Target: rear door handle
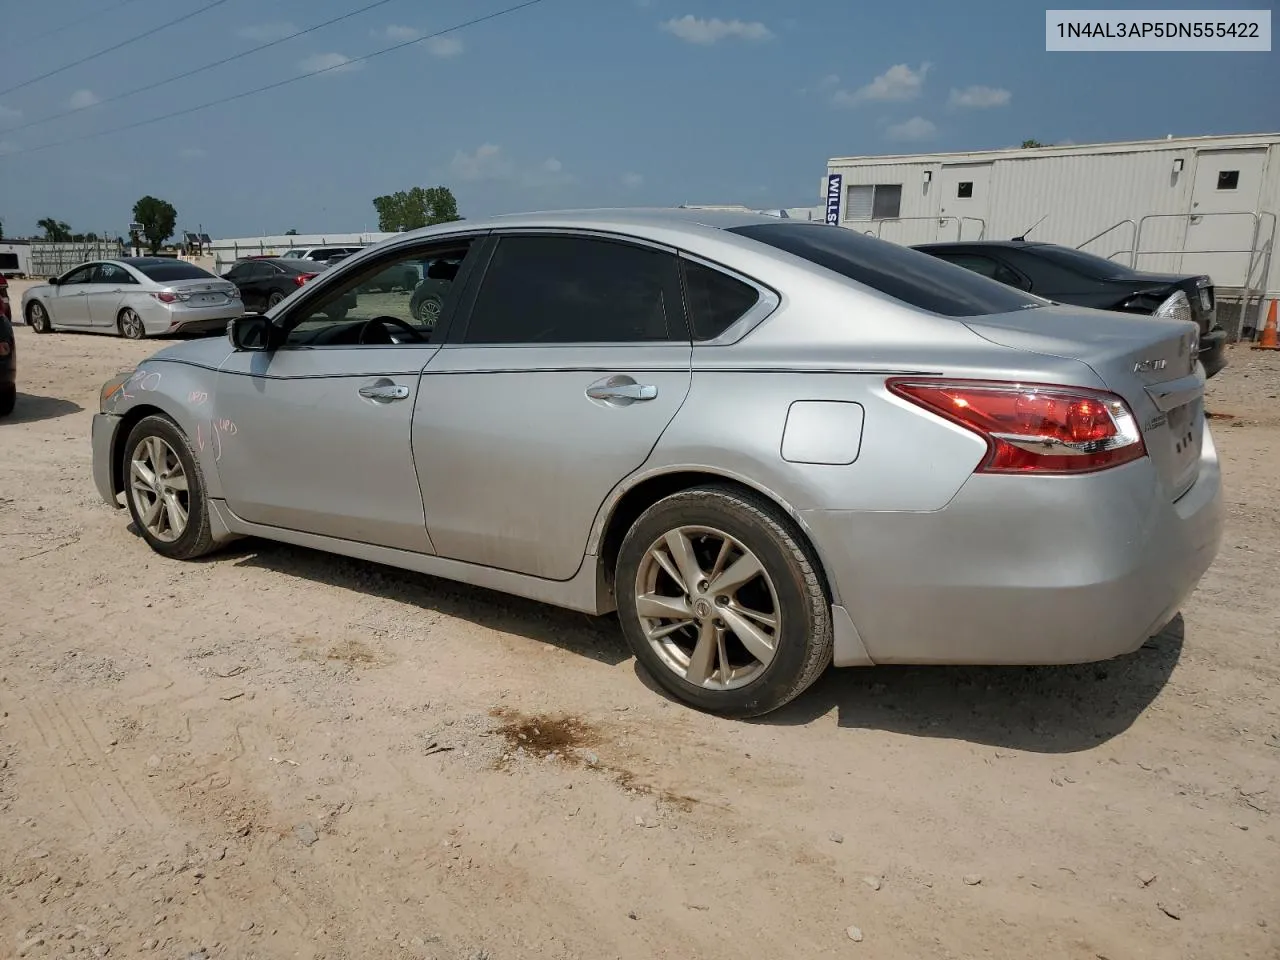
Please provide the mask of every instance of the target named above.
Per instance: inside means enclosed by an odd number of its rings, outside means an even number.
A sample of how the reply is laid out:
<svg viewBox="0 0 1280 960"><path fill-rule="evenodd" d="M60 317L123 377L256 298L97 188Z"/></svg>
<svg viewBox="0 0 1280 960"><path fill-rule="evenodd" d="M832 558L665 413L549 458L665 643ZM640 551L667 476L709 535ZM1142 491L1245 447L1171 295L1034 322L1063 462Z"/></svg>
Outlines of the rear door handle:
<svg viewBox="0 0 1280 960"><path fill-rule="evenodd" d="M408 386L391 383L385 383L365 386L358 389L361 397L383 403L406 399L410 392Z"/></svg>
<svg viewBox="0 0 1280 960"><path fill-rule="evenodd" d="M586 389L586 394L589 398L623 406L638 402L648 401L656 398L658 393L657 385L641 384L624 374L607 378L592 384Z"/></svg>

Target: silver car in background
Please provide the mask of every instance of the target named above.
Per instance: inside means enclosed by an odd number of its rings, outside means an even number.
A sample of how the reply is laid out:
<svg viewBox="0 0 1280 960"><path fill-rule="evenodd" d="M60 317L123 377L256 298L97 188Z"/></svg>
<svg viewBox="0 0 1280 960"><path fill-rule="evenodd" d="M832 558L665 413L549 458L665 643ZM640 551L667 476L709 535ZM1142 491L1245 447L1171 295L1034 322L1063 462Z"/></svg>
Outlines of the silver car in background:
<svg viewBox="0 0 1280 960"><path fill-rule="evenodd" d="M1205 420L1195 324L1058 306L922 253L836 226L706 210L561 212L452 223L400 235L341 261L267 312L233 320L225 338L175 344L105 384L92 428L94 481L109 504L125 502L146 544L166 558L193 559L238 536L257 536L420 571L599 615L616 610L631 651L672 697L732 717L767 713L797 696L831 664L1050 664L1100 660L1131 652L1171 620L1216 555L1223 527L1219 460ZM443 303L429 324L414 315L412 290L370 290L370 277L427 265L433 269Z"/></svg>
<svg viewBox="0 0 1280 960"><path fill-rule="evenodd" d="M140 257L84 263L47 283L29 288L22 298L22 316L37 333L66 330L113 333L132 339L182 332L208 332L223 329L227 321L245 312L237 286L194 264L172 258Z"/></svg>

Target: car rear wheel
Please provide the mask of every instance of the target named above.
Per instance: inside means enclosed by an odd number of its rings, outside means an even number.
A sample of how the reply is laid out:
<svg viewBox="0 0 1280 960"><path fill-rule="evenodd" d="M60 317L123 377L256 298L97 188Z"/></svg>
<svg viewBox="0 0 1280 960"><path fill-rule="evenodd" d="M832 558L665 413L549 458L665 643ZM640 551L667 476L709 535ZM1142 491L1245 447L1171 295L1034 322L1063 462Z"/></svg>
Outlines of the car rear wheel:
<svg viewBox="0 0 1280 960"><path fill-rule="evenodd" d="M414 318L421 324L432 329L438 321L442 305L440 299L434 296L428 296L419 301L414 308Z"/></svg>
<svg viewBox="0 0 1280 960"><path fill-rule="evenodd" d="M51 330L51 325L48 313L41 303L37 302L32 302L27 309L27 318L30 325L35 332L40 334L49 333Z"/></svg>
<svg viewBox="0 0 1280 960"><path fill-rule="evenodd" d="M268 308L273 308L285 299L285 295L278 291L270 293L267 303Z"/></svg>
<svg viewBox="0 0 1280 960"><path fill-rule="evenodd" d="M830 606L813 551L787 515L762 497L727 486L704 486L670 495L645 511L628 532L621 547L615 580L619 617L630 648L658 684L674 698L702 710L732 717L749 717L768 713L788 703L814 682L830 662L832 645Z"/></svg>
<svg viewBox="0 0 1280 960"><path fill-rule="evenodd" d="M207 495L200 466L188 440L172 421L163 416L153 415L142 419L131 430L125 442L123 468L128 506L138 531L155 552L173 559L193 559L208 553L214 548Z"/></svg>
<svg viewBox="0 0 1280 960"><path fill-rule="evenodd" d="M133 340L143 340L146 335L145 327L139 314L131 308L124 308L118 316L118 330L121 336Z"/></svg>

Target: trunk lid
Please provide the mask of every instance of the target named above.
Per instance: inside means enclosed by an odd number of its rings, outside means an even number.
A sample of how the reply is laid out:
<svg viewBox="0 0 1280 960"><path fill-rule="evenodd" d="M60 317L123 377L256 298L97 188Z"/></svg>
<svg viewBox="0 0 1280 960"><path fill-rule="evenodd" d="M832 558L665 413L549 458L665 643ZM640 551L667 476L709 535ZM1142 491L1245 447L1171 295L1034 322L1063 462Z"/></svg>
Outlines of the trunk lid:
<svg viewBox="0 0 1280 960"><path fill-rule="evenodd" d="M238 288L231 282L224 279L209 277L169 282L164 284L163 288L184 298L182 301L192 306L218 306L226 304L229 300L238 295Z"/></svg>
<svg viewBox="0 0 1280 960"><path fill-rule="evenodd" d="M1091 368L1106 386L1128 403L1140 427L1150 456L1171 501L1181 497L1197 480L1205 426L1203 398L1205 380L1197 358L1198 329L1195 323L1072 308L1048 307L985 317L966 324L986 340L1014 349L1078 360Z"/></svg>

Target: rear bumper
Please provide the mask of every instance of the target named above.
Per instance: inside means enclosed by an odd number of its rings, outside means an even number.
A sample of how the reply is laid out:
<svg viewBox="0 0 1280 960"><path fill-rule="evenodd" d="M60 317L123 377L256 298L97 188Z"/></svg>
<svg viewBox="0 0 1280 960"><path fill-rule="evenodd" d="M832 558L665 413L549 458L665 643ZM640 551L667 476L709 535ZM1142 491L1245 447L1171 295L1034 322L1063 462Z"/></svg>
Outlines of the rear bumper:
<svg viewBox="0 0 1280 960"><path fill-rule="evenodd" d="M802 515L871 660L879 663L990 664L1061 664L1104 660L1133 651L1173 618L1216 556L1223 529L1220 470L1213 440L1206 430L1199 477L1189 492L1172 504L1159 491L1158 478L1149 459L1082 478L974 475L945 509L927 513L867 513L806 511Z"/></svg>
<svg viewBox="0 0 1280 960"><path fill-rule="evenodd" d="M222 329L228 321L244 313L242 301L236 301L209 307L192 307L181 304L167 305L153 300L142 305L138 311L143 320L146 333L151 336L180 332Z"/></svg>
<svg viewBox="0 0 1280 960"><path fill-rule="evenodd" d="M1227 364L1225 349L1227 341L1227 332L1218 326L1200 337L1199 359L1205 371L1206 378L1212 377L1223 369Z"/></svg>
<svg viewBox="0 0 1280 960"><path fill-rule="evenodd" d="M121 507L114 485L112 453L115 447L116 438L122 421L120 417L98 413L93 416L91 430L91 444L92 470L95 485L100 495L106 502L114 507Z"/></svg>

